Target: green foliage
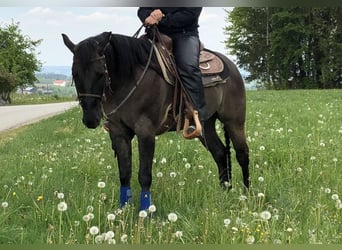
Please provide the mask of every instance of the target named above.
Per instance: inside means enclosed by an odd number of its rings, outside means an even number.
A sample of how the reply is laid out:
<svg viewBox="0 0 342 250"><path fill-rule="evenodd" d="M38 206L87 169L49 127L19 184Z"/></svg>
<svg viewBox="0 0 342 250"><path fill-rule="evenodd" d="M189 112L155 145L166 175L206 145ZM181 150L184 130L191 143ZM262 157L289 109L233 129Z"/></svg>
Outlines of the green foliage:
<svg viewBox="0 0 342 250"><path fill-rule="evenodd" d="M16 87L20 86L31 85L36 81L35 72L39 70L41 66L41 64L37 58L35 50L37 46L41 43L41 40L33 40L28 37L22 33L19 27L19 23L13 23L4 27L0 27L0 64L2 68L8 72L8 74L11 74L12 79L6 82L1 82L0 93L3 96L9 96L9 92L13 91ZM14 80L14 89L13 87L13 81Z"/></svg>
<svg viewBox="0 0 342 250"><path fill-rule="evenodd" d="M235 8L227 15L227 21L232 24L224 29L228 37L225 45L237 58L239 66L251 72L248 80L258 80L265 83L266 88L282 89L307 88L342 88L342 67L341 8L309 8L297 7L295 8Z"/></svg>
<svg viewBox="0 0 342 250"><path fill-rule="evenodd" d="M0 138L0 243L90 244L99 243L134 244L181 243L244 244L250 243L289 244L341 244L342 198L341 174L342 126L340 118L342 114L341 90L294 90L290 91L247 91L247 136L250 152L251 188L249 192L244 191L240 168L233 156L233 189L228 192L219 187L217 168L207 150L196 140L186 141L177 133L164 134L157 138L153 170L152 198L157 210L148 217L139 216L138 206L140 189L137 178L138 169L137 140L133 140L133 170L132 179L133 205L123 210L119 209L119 178L116 160L112 151L109 136L102 128L87 130L81 122L81 111L79 107L60 115L9 133ZM110 231L114 232L114 241L104 240L101 235ZM168 218L169 213L175 213L179 218L172 223ZM98 227L99 233L93 236L89 229L94 226ZM64 201L68 208L59 212L58 205ZM105 186L99 186L98 182L104 182Z"/></svg>

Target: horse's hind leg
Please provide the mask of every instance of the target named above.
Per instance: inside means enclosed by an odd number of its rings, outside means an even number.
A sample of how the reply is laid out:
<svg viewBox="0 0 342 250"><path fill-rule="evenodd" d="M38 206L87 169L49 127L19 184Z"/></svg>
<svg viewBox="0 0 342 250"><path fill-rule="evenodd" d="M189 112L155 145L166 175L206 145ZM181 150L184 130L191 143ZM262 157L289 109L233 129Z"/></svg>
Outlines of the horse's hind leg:
<svg viewBox="0 0 342 250"><path fill-rule="evenodd" d="M201 139L202 144L207 147L214 159L218 167L219 179L221 186L225 188L231 188L231 177L228 171L227 165L228 163L227 152L226 148L220 139L217 133L215 128L215 124L216 118L213 117L205 122L204 127L205 141Z"/></svg>
<svg viewBox="0 0 342 250"><path fill-rule="evenodd" d="M224 127L225 133L229 136L231 140L236 153L236 157L238 162L241 167L243 176L243 180L244 184L248 189L250 185L249 170L249 149L246 140L244 128L243 126L238 126L240 127L232 126L229 122L225 122Z"/></svg>

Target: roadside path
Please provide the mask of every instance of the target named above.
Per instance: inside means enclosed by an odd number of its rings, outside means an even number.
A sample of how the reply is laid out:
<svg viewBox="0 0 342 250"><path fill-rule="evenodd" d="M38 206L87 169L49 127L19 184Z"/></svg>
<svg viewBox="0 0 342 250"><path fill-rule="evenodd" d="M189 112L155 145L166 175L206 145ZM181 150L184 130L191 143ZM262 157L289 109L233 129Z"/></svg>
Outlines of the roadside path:
<svg viewBox="0 0 342 250"><path fill-rule="evenodd" d="M13 129L24 125L31 124L43 119L62 113L69 109L78 105L78 102L63 102L61 103L42 104L28 105L2 106L0 106L0 132L7 130Z"/></svg>

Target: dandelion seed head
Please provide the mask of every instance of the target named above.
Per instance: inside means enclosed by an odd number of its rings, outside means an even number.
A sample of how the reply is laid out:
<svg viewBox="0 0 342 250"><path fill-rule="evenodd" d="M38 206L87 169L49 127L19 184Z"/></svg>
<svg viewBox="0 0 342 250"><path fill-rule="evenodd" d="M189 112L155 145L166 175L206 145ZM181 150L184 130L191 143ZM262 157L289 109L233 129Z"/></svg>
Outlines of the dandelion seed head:
<svg viewBox="0 0 342 250"><path fill-rule="evenodd" d="M228 226L231 222L232 221L228 218L224 219L223 223L224 221L224 226Z"/></svg>
<svg viewBox="0 0 342 250"><path fill-rule="evenodd" d="M247 200L247 196L244 195L240 195L239 197L239 201L243 201Z"/></svg>
<svg viewBox="0 0 342 250"><path fill-rule="evenodd" d="M266 211L262 211L260 214L260 218L264 220L269 220L271 217L271 213L269 211L265 210Z"/></svg>
<svg viewBox="0 0 342 250"><path fill-rule="evenodd" d="M260 146L259 149L260 151L264 151L265 150L265 146Z"/></svg>
<svg viewBox="0 0 342 250"><path fill-rule="evenodd" d="M8 202L2 202L1 205L3 208L7 208L8 206Z"/></svg>
<svg viewBox="0 0 342 250"><path fill-rule="evenodd" d="M160 162L162 164L166 164L167 162L166 158L164 156Z"/></svg>
<svg viewBox="0 0 342 250"><path fill-rule="evenodd" d="M107 220L110 221L114 221L116 216L114 215L116 214L111 213L107 215Z"/></svg>
<svg viewBox="0 0 342 250"><path fill-rule="evenodd" d="M139 213L139 217L142 218L146 218L147 216L147 212L145 210L141 210Z"/></svg>
<svg viewBox="0 0 342 250"><path fill-rule="evenodd" d="M104 240L104 237L101 235L97 235L95 238L95 243L98 244L102 244Z"/></svg>
<svg viewBox="0 0 342 250"><path fill-rule="evenodd" d="M329 188L325 188L324 192L328 194L332 193L331 192L331 189Z"/></svg>
<svg viewBox="0 0 342 250"><path fill-rule="evenodd" d="M148 209L149 212L152 213L156 212L156 206L154 205L150 205Z"/></svg>
<svg viewBox="0 0 342 250"><path fill-rule="evenodd" d="M113 238L114 238L115 235L113 231L108 231L105 235L104 239L107 241Z"/></svg>
<svg viewBox="0 0 342 250"><path fill-rule="evenodd" d="M96 226L92 226L91 228L90 226L89 233L92 235L97 235L99 232L99 228Z"/></svg>
<svg viewBox="0 0 342 250"><path fill-rule="evenodd" d="M98 181L98 185L97 183L98 188L102 189L105 188L106 185L105 182L100 181L99 183Z"/></svg>
<svg viewBox="0 0 342 250"><path fill-rule="evenodd" d="M170 172L170 176L171 178L175 178L177 174L174 172Z"/></svg>
<svg viewBox="0 0 342 250"><path fill-rule="evenodd" d="M332 199L336 201L336 200L340 199L339 198L338 194L333 194L331 197Z"/></svg>
<svg viewBox="0 0 342 250"><path fill-rule="evenodd" d="M251 235L249 235L246 239L246 243L249 244L253 244L255 241L255 237Z"/></svg>
<svg viewBox="0 0 342 250"><path fill-rule="evenodd" d="M183 232L181 231L176 231L175 233L175 237L179 239L182 238L183 234Z"/></svg>
<svg viewBox="0 0 342 250"><path fill-rule="evenodd" d="M286 230L286 232L291 233L293 232L293 229L290 227L289 226Z"/></svg>
<svg viewBox="0 0 342 250"><path fill-rule="evenodd" d="M63 212L67 210L67 203L63 201L61 202L57 205L57 207L58 211Z"/></svg>
<svg viewBox="0 0 342 250"><path fill-rule="evenodd" d="M257 196L259 198L264 198L265 197L264 193L258 193Z"/></svg>
<svg viewBox="0 0 342 250"><path fill-rule="evenodd" d="M163 173L161 172L157 172L156 176L159 178L162 178L163 177Z"/></svg>
<svg viewBox="0 0 342 250"><path fill-rule="evenodd" d="M185 166L186 169L190 169L191 168L191 164L190 163L186 163Z"/></svg>
<svg viewBox="0 0 342 250"><path fill-rule="evenodd" d="M64 199L64 193L57 193L57 198L60 199Z"/></svg>
<svg viewBox="0 0 342 250"><path fill-rule="evenodd" d="M120 238L120 241L123 243L127 243L128 235L127 234L123 234Z"/></svg>
<svg viewBox="0 0 342 250"><path fill-rule="evenodd" d="M265 181L264 180L264 177L260 176L259 178L258 176L258 181L261 182Z"/></svg>
<svg viewBox="0 0 342 250"><path fill-rule="evenodd" d="M173 213L169 213L168 216L168 220L171 222L176 222L178 218L177 214Z"/></svg>

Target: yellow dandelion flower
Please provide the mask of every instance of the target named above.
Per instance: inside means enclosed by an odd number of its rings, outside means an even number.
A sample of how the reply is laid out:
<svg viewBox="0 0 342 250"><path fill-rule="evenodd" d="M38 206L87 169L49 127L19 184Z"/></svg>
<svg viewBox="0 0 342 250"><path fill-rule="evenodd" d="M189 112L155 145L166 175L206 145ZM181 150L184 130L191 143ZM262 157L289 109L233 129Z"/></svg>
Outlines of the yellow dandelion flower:
<svg viewBox="0 0 342 250"><path fill-rule="evenodd" d="M37 198L38 203L39 202L43 200L43 196L41 195L40 194Z"/></svg>

